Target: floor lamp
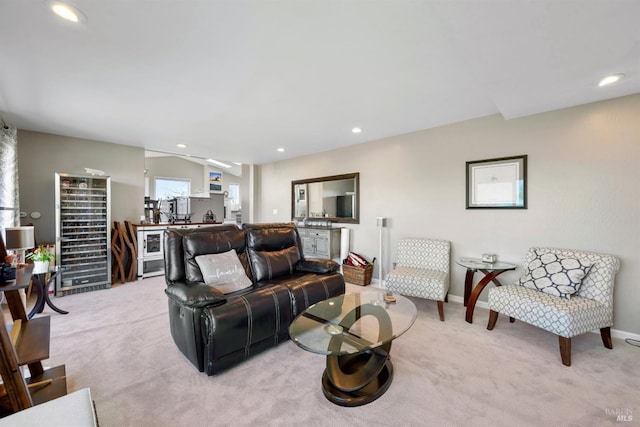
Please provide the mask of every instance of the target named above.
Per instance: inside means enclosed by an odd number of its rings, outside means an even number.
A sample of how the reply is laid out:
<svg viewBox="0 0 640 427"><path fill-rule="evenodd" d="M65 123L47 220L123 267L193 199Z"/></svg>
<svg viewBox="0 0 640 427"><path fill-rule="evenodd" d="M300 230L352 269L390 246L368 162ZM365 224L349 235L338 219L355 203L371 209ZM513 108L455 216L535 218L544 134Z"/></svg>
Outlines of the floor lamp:
<svg viewBox="0 0 640 427"><path fill-rule="evenodd" d="M383 228L386 226L387 218L383 217L377 217L377 225L379 228L379 252L378 256L379 262L379 286L383 288L383 280L382 282L383 274Z"/></svg>

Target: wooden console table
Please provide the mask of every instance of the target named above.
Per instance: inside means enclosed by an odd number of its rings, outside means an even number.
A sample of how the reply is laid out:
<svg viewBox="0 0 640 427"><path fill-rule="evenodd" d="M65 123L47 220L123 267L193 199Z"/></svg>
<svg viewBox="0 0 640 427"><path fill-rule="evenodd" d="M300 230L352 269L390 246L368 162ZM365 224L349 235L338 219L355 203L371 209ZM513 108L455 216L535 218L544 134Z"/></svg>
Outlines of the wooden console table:
<svg viewBox="0 0 640 427"><path fill-rule="evenodd" d="M4 286L0 286L0 290L4 293L13 321L13 325L9 333L3 313L0 313L0 371L3 381L0 391L3 400L8 400L8 405L0 405L0 413L4 414L16 412L67 394L65 365L44 370L41 361L49 358L50 326L50 316L39 317L29 320L19 294L19 290L28 287L32 275L33 265L29 264L17 270L16 279ZM20 368L26 364L31 376L25 381Z"/></svg>

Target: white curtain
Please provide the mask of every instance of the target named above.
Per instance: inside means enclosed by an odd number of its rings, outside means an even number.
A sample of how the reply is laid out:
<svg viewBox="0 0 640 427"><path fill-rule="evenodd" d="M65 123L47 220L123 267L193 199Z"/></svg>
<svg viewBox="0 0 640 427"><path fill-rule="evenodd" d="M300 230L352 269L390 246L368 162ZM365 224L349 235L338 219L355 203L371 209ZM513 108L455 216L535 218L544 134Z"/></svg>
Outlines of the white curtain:
<svg viewBox="0 0 640 427"><path fill-rule="evenodd" d="M20 225L19 210L18 162L17 151L17 129L0 121L0 231L5 242L5 228Z"/></svg>

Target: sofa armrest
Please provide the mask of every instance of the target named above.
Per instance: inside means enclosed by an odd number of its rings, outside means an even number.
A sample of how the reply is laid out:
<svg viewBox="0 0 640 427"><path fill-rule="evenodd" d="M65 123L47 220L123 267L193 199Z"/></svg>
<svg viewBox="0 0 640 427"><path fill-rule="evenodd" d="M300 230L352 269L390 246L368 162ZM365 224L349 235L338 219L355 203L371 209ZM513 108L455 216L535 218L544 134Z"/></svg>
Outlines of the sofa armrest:
<svg viewBox="0 0 640 427"><path fill-rule="evenodd" d="M338 270L340 266L335 262L331 260L325 259L304 259L299 261L296 267L296 271L312 273L323 274L334 272Z"/></svg>
<svg viewBox="0 0 640 427"><path fill-rule="evenodd" d="M185 306L193 308L201 308L216 305L220 305L226 302L226 296L213 287L200 282L195 283L175 282L165 289L166 295L171 299Z"/></svg>

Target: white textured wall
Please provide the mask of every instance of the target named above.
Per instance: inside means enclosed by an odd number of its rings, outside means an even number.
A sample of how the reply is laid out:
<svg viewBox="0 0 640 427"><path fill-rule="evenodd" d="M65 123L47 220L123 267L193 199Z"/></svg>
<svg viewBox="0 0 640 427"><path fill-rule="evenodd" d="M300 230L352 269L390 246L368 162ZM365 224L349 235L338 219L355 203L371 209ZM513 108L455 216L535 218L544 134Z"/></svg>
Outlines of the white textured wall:
<svg viewBox="0 0 640 427"><path fill-rule="evenodd" d="M456 258L478 256L484 252L496 252L501 260L521 264L527 248L534 245L553 246L605 252L618 256L623 264L617 278L615 301L615 329L640 334L640 174L640 94L507 121L498 116L487 117L267 165L259 167L259 206L257 222L286 221L291 219L290 182L294 180L360 171L360 194L361 220L359 225L350 225L352 250L370 257L378 255L378 235L376 216L389 217L389 227L385 230L386 252L384 263L386 272L394 258L397 239L410 236L449 239L452 243L452 278L450 294L462 296L465 271L453 262ZM528 210L465 210L465 161L528 154ZM503 273L501 280L505 283L515 281L520 271ZM486 318L475 317L477 322L485 322ZM480 298L486 301L486 290Z"/></svg>

